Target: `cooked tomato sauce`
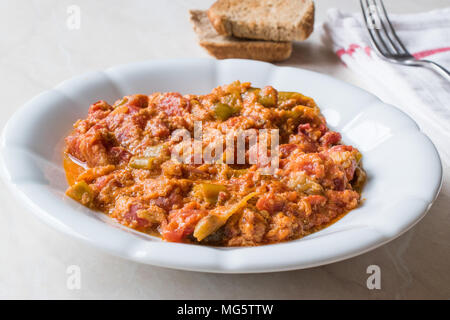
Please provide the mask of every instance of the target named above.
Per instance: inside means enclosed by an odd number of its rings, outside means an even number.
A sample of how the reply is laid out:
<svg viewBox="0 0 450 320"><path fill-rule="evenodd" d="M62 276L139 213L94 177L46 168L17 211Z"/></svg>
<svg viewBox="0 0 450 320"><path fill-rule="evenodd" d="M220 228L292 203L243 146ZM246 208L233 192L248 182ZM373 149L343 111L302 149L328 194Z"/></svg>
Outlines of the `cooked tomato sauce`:
<svg viewBox="0 0 450 320"><path fill-rule="evenodd" d="M340 134L329 129L314 100L299 93L278 91L270 85L261 89L251 87L250 83L237 82L216 88L208 95L182 95L178 93L154 93L150 95L129 95L111 105L104 101L99 101L91 105L86 119L78 120L74 125L74 130L66 139L64 166L69 184L67 195L92 209L101 211L125 226L150 234L158 233L165 241L194 243L224 246L251 246L297 239L328 226L361 203L361 190L365 180L365 174L361 164L361 154L355 147L342 144ZM244 164L226 164L225 160L211 163L205 161L184 163L170 157L174 148L185 147L180 140L170 137L175 130L184 129L193 134L195 121L201 121L203 129L216 129L215 133L203 133L201 144L203 149L219 140L217 132L224 134L233 129L279 129L278 167L270 176L262 172L267 163L259 160L252 164L246 151Z"/></svg>

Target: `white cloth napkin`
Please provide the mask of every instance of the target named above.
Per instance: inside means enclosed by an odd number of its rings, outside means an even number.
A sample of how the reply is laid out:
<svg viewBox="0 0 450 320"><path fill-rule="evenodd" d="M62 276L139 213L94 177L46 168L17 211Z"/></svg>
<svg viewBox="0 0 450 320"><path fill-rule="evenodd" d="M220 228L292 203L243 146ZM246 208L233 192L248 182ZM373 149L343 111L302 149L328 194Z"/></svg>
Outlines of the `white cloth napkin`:
<svg viewBox="0 0 450 320"><path fill-rule="evenodd" d="M450 163L450 82L428 69L399 65L387 62L379 58L371 48L369 36L361 13L345 13L335 9L330 9L322 30L322 41L333 49L345 65L360 76L372 92L386 102L395 105L410 115L438 146L442 158L443 154ZM440 64L450 70L450 8L418 14L389 15L390 19L397 34L411 54L418 58L431 60Z"/></svg>

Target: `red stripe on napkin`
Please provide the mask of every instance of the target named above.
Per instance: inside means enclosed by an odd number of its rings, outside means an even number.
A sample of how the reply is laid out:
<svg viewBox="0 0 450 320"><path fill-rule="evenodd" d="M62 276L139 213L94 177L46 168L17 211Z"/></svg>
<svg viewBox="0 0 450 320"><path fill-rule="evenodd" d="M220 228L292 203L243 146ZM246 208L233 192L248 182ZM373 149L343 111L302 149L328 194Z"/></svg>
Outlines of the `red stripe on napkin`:
<svg viewBox="0 0 450 320"><path fill-rule="evenodd" d="M412 54L416 59L420 59L434 54L443 52L450 51L450 47L442 47L444 48L440 48L434 49L421 51L416 53Z"/></svg>

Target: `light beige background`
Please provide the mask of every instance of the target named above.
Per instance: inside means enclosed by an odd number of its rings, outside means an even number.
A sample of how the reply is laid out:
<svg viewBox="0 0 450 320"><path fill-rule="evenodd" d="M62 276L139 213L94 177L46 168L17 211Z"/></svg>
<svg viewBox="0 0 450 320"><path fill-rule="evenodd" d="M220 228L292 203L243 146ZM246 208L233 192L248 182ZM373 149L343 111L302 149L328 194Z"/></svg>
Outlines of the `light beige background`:
<svg viewBox="0 0 450 320"><path fill-rule="evenodd" d="M18 203L4 184L0 181L0 298L119 298L232 299L247 298L260 299L371 298L450 298L450 187L447 179L438 200L425 218L414 228L391 243L364 255L331 265L311 269L280 273L245 275L224 275L177 271L137 264L110 256L64 235L46 226ZM212 1L112 0L93 1L41 0L30 1L4 0L0 2L0 129L15 110L32 97L68 78L87 71L100 70L113 65L154 58L203 57L208 55L197 45L195 36L188 21L188 8L207 8ZM317 30L307 42L296 44L292 58L283 63L326 73L359 86L365 87L333 54L322 46ZM417 12L448 6L448 0L385 0L389 11L398 13ZM358 0L316 0L316 27L323 21L328 8L338 6L347 11L360 11ZM368 290L366 268L373 264L380 266L382 275L382 290ZM71 31L66 27L67 7L76 3L81 9L81 30ZM72 264L81 267L82 285L81 290L68 290L66 268Z"/></svg>

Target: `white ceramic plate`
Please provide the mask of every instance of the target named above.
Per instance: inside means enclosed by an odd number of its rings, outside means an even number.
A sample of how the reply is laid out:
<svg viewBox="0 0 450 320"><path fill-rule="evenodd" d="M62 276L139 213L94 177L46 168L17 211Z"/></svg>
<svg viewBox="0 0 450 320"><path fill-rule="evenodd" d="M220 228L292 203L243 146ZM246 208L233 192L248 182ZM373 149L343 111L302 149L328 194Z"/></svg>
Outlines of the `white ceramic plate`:
<svg viewBox="0 0 450 320"><path fill-rule="evenodd" d="M143 263L179 269L228 273L265 272L305 268L339 261L371 250L395 238L410 228L423 217L436 197L441 184L442 170L438 154L432 143L418 128L414 121L398 109L383 103L374 96L360 89L324 75L296 68L278 67L267 63L245 60L186 59L182 60L156 60L119 66L100 72L91 73L68 80L31 100L11 118L4 130L1 145L1 159L5 180L22 203L46 222L62 231L118 256ZM363 192L364 204L328 228L299 240L279 244L244 248L220 248L165 242L118 225L104 215L87 209L64 195L67 185L62 164L63 139L70 131L75 120L86 117L90 103L103 99L111 103L124 95L160 91L175 91L200 94L207 93L216 86L238 80L252 82L254 86L271 85L280 90L297 91L314 98L326 117L330 127L342 133L344 142L357 147L363 153L363 163L368 175L368 182Z"/></svg>

